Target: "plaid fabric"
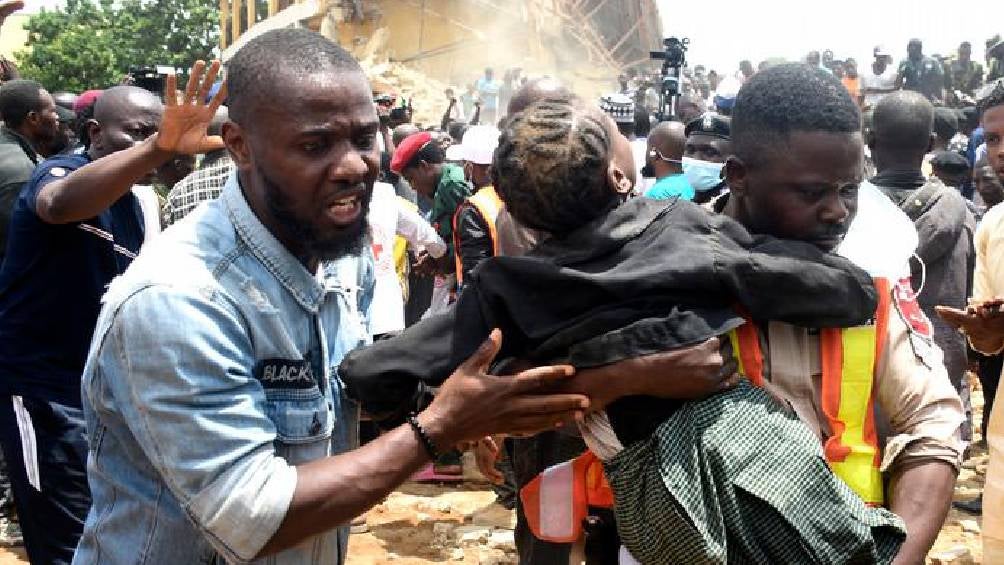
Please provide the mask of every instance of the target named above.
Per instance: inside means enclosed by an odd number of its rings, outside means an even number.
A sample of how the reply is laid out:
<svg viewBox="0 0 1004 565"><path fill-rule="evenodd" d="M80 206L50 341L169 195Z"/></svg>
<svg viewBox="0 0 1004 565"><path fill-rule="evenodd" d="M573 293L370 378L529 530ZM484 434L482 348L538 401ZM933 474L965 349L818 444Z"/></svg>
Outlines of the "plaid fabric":
<svg viewBox="0 0 1004 565"><path fill-rule="evenodd" d="M642 564L716 564L733 563L866 564L891 562L906 536L903 521L886 510L866 507L858 496L828 470L818 439L798 420L780 411L766 393L745 382L736 389L698 402L688 403L666 420L651 437L630 446L605 465L616 499L615 510L618 527L623 543Z"/></svg>
<svg viewBox="0 0 1004 565"><path fill-rule="evenodd" d="M166 200L163 211L164 225L168 226L179 221L203 202L216 199L222 190L234 167L228 154L211 165L193 172L177 183L168 194Z"/></svg>

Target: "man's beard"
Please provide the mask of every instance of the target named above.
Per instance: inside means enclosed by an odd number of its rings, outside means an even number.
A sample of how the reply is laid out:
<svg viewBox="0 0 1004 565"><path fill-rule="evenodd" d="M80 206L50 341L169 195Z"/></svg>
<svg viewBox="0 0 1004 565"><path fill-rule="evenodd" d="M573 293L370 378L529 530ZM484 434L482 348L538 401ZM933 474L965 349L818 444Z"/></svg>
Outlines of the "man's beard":
<svg viewBox="0 0 1004 565"><path fill-rule="evenodd" d="M351 255L360 255L364 247L368 228L367 213L372 194L368 191L361 202L362 211L358 220L350 226L326 232L319 230L309 219L299 217L293 210L288 198L284 195L279 185L270 179L259 166L258 173L265 186L265 204L270 214L301 247L301 252L308 258L315 258L321 261L328 261Z"/></svg>

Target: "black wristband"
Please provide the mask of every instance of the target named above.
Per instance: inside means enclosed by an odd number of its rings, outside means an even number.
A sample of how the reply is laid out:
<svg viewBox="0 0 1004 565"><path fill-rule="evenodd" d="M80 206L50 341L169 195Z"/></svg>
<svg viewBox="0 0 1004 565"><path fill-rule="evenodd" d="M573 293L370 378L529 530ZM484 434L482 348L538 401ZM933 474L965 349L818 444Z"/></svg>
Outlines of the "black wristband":
<svg viewBox="0 0 1004 565"><path fill-rule="evenodd" d="M408 414L407 421L415 432L420 442L433 461L437 460L440 456L435 445L424 429L418 421L416 413Z"/></svg>

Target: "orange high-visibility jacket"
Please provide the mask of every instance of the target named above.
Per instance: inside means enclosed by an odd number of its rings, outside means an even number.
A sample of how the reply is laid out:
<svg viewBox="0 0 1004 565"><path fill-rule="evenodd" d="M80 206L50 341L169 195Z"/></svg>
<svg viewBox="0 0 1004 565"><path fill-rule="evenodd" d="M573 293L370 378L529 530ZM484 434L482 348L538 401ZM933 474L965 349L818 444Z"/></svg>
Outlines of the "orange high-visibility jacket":
<svg viewBox="0 0 1004 565"><path fill-rule="evenodd" d="M503 207L502 202L494 188L490 186L481 189L466 199L465 204L473 205L487 224L492 245L493 256L498 256L499 252L498 234L496 228L496 220ZM458 225L460 213L464 206L459 206L453 217L453 232L457 279L458 285L463 285L463 274Z"/></svg>
<svg viewBox="0 0 1004 565"><path fill-rule="evenodd" d="M880 506L884 502L882 478L880 471L881 457L875 425L875 375L886 339L892 287L887 279L876 279L876 288L879 294L879 303L872 324L844 329L832 328L824 329L820 332L822 376L822 409L832 435L824 443L825 457L834 474L840 478L869 505ZM763 386L763 357L756 327L750 322L731 332L730 337L742 373L755 385Z"/></svg>
<svg viewBox="0 0 1004 565"><path fill-rule="evenodd" d="M882 479L880 469L881 457L874 420L874 378L885 342L891 298L891 287L888 279L875 279L879 302L872 324L850 328L830 328L821 330L822 408L832 434L824 445L825 456L832 471L869 505L880 506L884 500ZM602 463L590 450L576 459L550 467L521 489L520 494L529 527L537 538L556 543L571 543L579 539L589 506L609 508L613 507L613 494L603 474ZM764 386L763 356L757 327L749 321L729 335L742 374L757 386Z"/></svg>
<svg viewBox="0 0 1004 565"><path fill-rule="evenodd" d="M613 493L604 475L602 462L589 450L577 458L548 468L521 489L520 495L528 525L536 538L555 543L572 543L581 537L583 520L587 518L590 506L608 508L613 508Z"/></svg>

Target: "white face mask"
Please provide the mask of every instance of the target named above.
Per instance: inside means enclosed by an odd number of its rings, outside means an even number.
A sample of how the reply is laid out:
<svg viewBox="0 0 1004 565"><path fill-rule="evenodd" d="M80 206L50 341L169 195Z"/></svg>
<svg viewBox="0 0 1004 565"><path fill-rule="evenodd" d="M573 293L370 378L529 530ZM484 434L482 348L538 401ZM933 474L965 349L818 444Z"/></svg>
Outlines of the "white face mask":
<svg viewBox="0 0 1004 565"><path fill-rule="evenodd" d="M710 190L718 186L722 181L721 175L724 163L709 162L688 157L683 157L682 162L684 174L691 186L697 191L705 191Z"/></svg>

